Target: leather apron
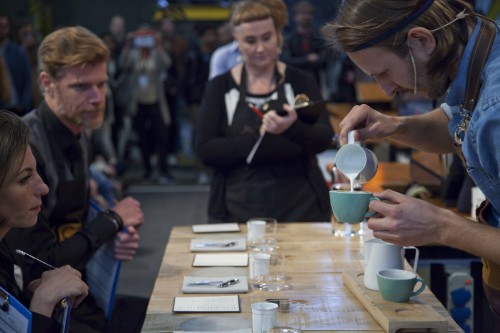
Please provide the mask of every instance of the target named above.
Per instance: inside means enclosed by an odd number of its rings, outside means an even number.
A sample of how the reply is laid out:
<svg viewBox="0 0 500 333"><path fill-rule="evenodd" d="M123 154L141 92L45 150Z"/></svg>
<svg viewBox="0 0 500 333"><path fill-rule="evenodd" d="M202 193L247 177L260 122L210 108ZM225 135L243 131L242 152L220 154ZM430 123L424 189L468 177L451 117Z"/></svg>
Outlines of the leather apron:
<svg viewBox="0 0 500 333"><path fill-rule="evenodd" d="M304 156L291 160L270 164L259 163L241 166L227 171L225 181L225 203L227 211L227 221L234 221L243 222L251 218L260 216L271 217L283 222L304 221L316 221L325 220L325 215L322 211L314 187L309 179L308 171L311 158L304 153ZM238 136L242 133L247 132L255 133L257 138L261 120L250 108L247 99L246 74L245 68L243 67L240 84L240 95L232 123L227 130L226 136ZM262 149L271 142L276 146L280 146L280 142L288 144L287 139L280 135L275 135L267 133L258 149ZM287 102L283 82L277 86L277 100L269 101L270 105L280 106ZM280 82L278 75L276 82ZM257 149L256 157L260 153Z"/></svg>
<svg viewBox="0 0 500 333"><path fill-rule="evenodd" d="M482 272L483 284L483 288L489 304L493 312L496 316L500 318L500 264L490 261L486 259L482 258L483 267ZM487 200L485 200L476 211L476 214L478 222L484 224L488 225L488 217L492 214L491 209L493 209L491 203Z"/></svg>

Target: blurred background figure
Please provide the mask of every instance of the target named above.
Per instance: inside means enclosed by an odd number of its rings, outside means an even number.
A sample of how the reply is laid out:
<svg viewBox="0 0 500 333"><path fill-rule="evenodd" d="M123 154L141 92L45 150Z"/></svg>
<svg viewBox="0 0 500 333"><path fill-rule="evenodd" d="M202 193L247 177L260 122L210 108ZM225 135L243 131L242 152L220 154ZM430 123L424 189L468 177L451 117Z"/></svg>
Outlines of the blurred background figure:
<svg viewBox="0 0 500 333"><path fill-rule="evenodd" d="M219 47L215 50L213 54L210 62L210 66L209 79L211 79L218 75L222 74L229 70L237 64L241 62L241 55L239 51L237 41L230 41L230 42Z"/></svg>
<svg viewBox="0 0 500 333"><path fill-rule="evenodd" d="M31 72L29 60L25 50L11 38L11 20L7 15L0 12L0 55L2 56L7 69L7 76L9 84L9 95L10 99L5 101L0 101L0 107L14 112L19 115L23 115L31 109L32 105L32 89Z"/></svg>
<svg viewBox="0 0 500 333"><path fill-rule="evenodd" d="M323 66L322 58L323 48L323 42L318 33L314 23L314 6L308 1L298 1L293 8L293 17L295 30L286 37L283 47L282 61L288 64L311 73L315 78L318 84L320 84L320 72Z"/></svg>
<svg viewBox="0 0 500 333"><path fill-rule="evenodd" d="M177 32L175 21L164 15L160 20L158 24L158 30L161 40L161 44L166 53L170 56L172 63L168 70L164 85L164 93L171 112L171 122L169 136L169 153L173 164L177 164L179 155L186 156L189 152L191 133L191 129L183 127L182 120L187 112L187 107L185 99L185 93L182 86L186 73L186 58L189 47L189 43L186 37Z"/></svg>
<svg viewBox="0 0 500 333"><path fill-rule="evenodd" d="M231 26L229 21L228 21L221 23L217 28L217 47L230 43L233 39Z"/></svg>
<svg viewBox="0 0 500 333"><path fill-rule="evenodd" d="M20 20L16 25L15 34L16 41L25 51L29 61L31 77L31 97L32 95L30 110L39 104L42 99L39 83L37 78L38 74L38 63L37 50L42 37L40 33L34 29L32 19L25 18Z"/></svg>
<svg viewBox="0 0 500 333"><path fill-rule="evenodd" d="M2 54L0 54L0 105L5 105L3 104L10 100L11 93L10 90L10 81L8 73L8 69L6 63Z"/></svg>
<svg viewBox="0 0 500 333"><path fill-rule="evenodd" d="M148 25L142 25L138 30L129 34L127 38L127 42L122 52L120 62L123 68L130 72L128 84L130 97L128 113L133 119L133 124L138 136L138 141L141 152L143 165L143 179L147 180L151 177L155 177L157 182L161 184L169 184L174 181L168 166L167 159L169 140L169 127L171 123L171 116L164 92L164 78L168 69L172 63L170 56L166 53L160 42L160 36ZM159 175L154 174L152 158L155 154Z"/></svg>
<svg viewBox="0 0 500 333"><path fill-rule="evenodd" d="M204 90L209 78L209 74L210 60L213 52L217 44L217 39L216 28L211 25L201 24L195 27L197 34L197 43L193 43L186 57L186 72L184 86L185 98L188 108L187 118L182 119L182 125L185 130L190 129L190 134L183 139L190 141L184 143L186 153L188 158L195 159L193 151L193 127L197 120L197 117ZM198 176L197 180L198 184L207 184L210 180L207 170L197 161L194 162L198 171Z"/></svg>
<svg viewBox="0 0 500 333"><path fill-rule="evenodd" d="M123 16L119 15L113 15L110 20L108 30L114 38L116 45L117 53L119 54L124 46L126 41L127 32L126 27L126 22Z"/></svg>

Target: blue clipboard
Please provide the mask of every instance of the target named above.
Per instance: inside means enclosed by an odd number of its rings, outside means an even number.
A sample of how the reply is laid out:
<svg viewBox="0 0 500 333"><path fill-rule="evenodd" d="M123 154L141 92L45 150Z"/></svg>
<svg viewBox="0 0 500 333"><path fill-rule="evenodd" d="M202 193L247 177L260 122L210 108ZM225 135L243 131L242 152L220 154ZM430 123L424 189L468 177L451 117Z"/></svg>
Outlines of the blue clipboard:
<svg viewBox="0 0 500 333"><path fill-rule="evenodd" d="M0 333L31 333L32 317L31 312L14 297L0 286Z"/></svg>
<svg viewBox="0 0 500 333"><path fill-rule="evenodd" d="M121 268L121 262L115 258L113 248L113 241L111 240L102 246L97 250L89 261L86 266L86 281L89 287L89 291L95 300L99 308L104 312L106 320L110 321L112 316L115 300L116 290ZM89 218L104 210L95 201L91 200L89 202L90 205Z"/></svg>

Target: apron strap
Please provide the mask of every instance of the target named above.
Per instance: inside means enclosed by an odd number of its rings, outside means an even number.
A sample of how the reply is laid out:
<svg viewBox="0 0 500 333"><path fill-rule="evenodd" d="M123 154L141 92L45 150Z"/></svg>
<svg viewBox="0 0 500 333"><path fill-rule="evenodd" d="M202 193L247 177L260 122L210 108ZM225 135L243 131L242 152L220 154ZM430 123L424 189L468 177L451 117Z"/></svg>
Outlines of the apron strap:
<svg viewBox="0 0 500 333"><path fill-rule="evenodd" d="M240 82L239 93L240 93L239 100L241 102L245 102L246 104L247 90L247 74L245 65L243 64L240 78ZM274 78L277 85L278 97L279 99L285 97L284 90L284 86L283 82L281 82L282 77L278 70L277 65L276 65L274 69Z"/></svg>

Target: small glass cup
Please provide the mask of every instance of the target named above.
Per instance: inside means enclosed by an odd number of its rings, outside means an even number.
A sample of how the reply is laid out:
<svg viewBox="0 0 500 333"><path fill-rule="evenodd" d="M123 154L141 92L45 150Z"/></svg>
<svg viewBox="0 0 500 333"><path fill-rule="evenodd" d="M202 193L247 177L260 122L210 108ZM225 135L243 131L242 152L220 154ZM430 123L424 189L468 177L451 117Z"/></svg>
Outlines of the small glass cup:
<svg viewBox="0 0 500 333"><path fill-rule="evenodd" d="M346 223L337 221L332 214L331 220L332 228L332 232L335 237L347 238L361 236L364 234L363 228L364 226L364 222L354 223Z"/></svg>
<svg viewBox="0 0 500 333"><path fill-rule="evenodd" d="M301 300L291 300L287 298L271 298L265 300L268 302L274 303L278 305L278 315L277 326L270 329L265 332L268 333L302 333L302 327L304 327L303 321L305 320L304 315L303 307L307 304L307 301Z"/></svg>
<svg viewBox="0 0 500 333"><path fill-rule="evenodd" d="M255 251L259 251L268 252L276 250L277 246L276 244L276 240L277 220L273 218L252 218L247 221L247 243L249 248Z"/></svg>
<svg viewBox="0 0 500 333"><path fill-rule="evenodd" d="M267 302L261 302L257 303L253 303L251 306L252 310L252 325L253 333L265 333L269 329L275 327L277 324L277 319L278 305L273 303Z"/></svg>
<svg viewBox="0 0 500 333"><path fill-rule="evenodd" d="M271 291L278 291L286 288L285 264L286 260L286 256L282 254L272 253L256 253L252 255L251 264L251 277L254 290Z"/></svg>

